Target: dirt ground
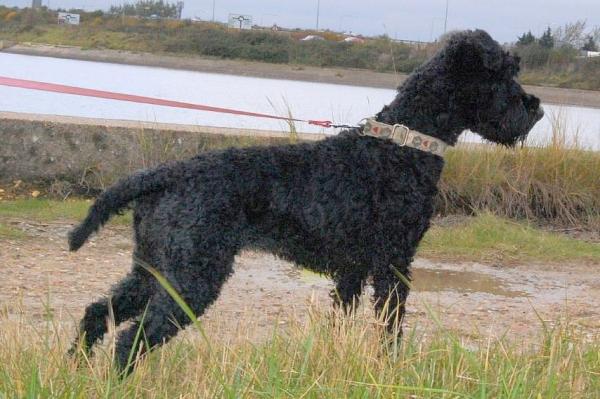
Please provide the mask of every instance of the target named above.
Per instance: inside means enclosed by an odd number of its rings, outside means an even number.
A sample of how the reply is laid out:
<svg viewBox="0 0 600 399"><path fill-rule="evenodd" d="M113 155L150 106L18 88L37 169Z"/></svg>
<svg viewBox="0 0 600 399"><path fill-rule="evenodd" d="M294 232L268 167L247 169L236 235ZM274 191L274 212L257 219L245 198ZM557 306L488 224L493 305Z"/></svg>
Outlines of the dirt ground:
<svg viewBox="0 0 600 399"><path fill-rule="evenodd" d="M101 49L83 49L71 46L57 46L26 43L11 46L2 50L10 53L104 62L188 70L204 72L277 79L282 79L383 88L393 89L405 80L406 75L399 73L381 73L372 71L355 69L329 68L282 64L275 64L237 60L227 60L189 55L175 55L136 53L124 51ZM533 86L525 86L526 91L539 97L546 103L596 108L600 108L600 91L593 91Z"/></svg>
<svg viewBox="0 0 600 399"><path fill-rule="evenodd" d="M413 265L413 281L415 288L409 297L406 324L424 330L435 328L428 307L436 313L444 327L468 337L507 336L520 340L533 337L542 330L542 319L550 325L568 319L588 340L600 339L600 274L597 270L598 265L568 264L488 265L469 263L446 263L417 259ZM66 233L73 225L67 222L39 223L10 219L1 222L26 232L29 238L16 240L0 239L0 267L2 271L0 282L0 320L22 318L34 325L42 322L50 312L57 321L74 327L87 304L102 295L130 269L131 244L129 227L107 227L77 253L69 253L66 247ZM201 319L209 333L230 334L238 329L242 321L254 325L244 333L251 340L270 335L274 325L285 325L293 315L305 315L308 304L315 302L329 310L331 282L325 278L299 269L268 254L244 252L236 259L235 274L227 283L219 299ZM370 307L365 305L358 314L370 319ZM365 297L362 302L369 305L371 301Z"/></svg>

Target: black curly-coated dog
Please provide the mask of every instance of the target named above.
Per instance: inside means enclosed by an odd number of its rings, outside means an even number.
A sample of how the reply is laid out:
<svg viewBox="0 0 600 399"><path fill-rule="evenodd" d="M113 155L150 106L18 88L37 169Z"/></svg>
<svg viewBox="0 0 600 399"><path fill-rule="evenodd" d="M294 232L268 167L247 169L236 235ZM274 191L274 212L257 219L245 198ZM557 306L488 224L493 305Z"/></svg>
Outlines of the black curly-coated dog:
<svg viewBox="0 0 600 399"><path fill-rule="evenodd" d="M318 142L253 148L233 148L199 155L191 159L141 171L123 179L99 196L83 223L71 232L69 240L71 250L76 250L114 214L134 203L135 257L151 265L163 274L199 316L216 300L224 283L233 272L234 257L241 249L250 247L268 251L309 269L332 276L337 286L337 303L348 306L359 296L367 278L373 278L375 309L383 316L402 315L409 290L390 265L409 279L410 265L419 242L429 226L437 184L444 164L443 157L384 139L366 136L357 128ZM464 129L470 129L490 141L510 146L524 138L543 114L538 98L525 93L515 79L519 69L517 59L506 52L484 31L458 32L450 37L442 50L410 76L399 88L396 98L375 116L376 120L390 125L401 124L454 146ZM134 262L132 272L112 290L112 300L102 299L89 305L81 322L82 346L87 350L105 334L110 302L117 324L133 318L136 322L120 334L117 341L117 361L125 367L137 331L142 327L147 345L154 347L174 336L190 320L147 271Z"/></svg>

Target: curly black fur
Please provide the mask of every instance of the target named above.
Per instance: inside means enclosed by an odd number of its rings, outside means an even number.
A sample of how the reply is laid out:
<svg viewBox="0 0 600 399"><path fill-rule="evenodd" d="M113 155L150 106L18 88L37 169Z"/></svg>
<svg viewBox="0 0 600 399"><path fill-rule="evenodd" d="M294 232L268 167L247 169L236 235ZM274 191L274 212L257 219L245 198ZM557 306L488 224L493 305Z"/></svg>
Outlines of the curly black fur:
<svg viewBox="0 0 600 399"><path fill-rule="evenodd" d="M71 250L76 250L112 215L134 202L135 256L152 265L166 277L199 316L216 300L223 284L232 273L234 256L243 248L251 247L271 252L302 266L333 277L337 288L336 303L347 306L359 297L366 279L372 277L376 310L386 316L398 315L402 319L408 288L393 271L391 265L409 280L409 268L419 242L430 225L436 188L444 163L441 157L407 147L401 147L389 140L362 136L356 128L316 143L240 149L235 148L200 155L188 160L167 164L131 175L108 189L97 199L84 222L71 233L69 240ZM398 90L397 97L376 116L377 120L391 124L400 123L454 145L463 130L469 129L494 142L510 145L525 137L542 115L538 99L526 93L514 79L518 71L518 60L504 51L487 33L479 30L455 33L439 53L409 77ZM125 366L137 330L143 326L146 343L152 347L169 339L189 321L184 313L144 269L134 264L131 274L112 290L112 304L116 323L133 318L136 322L117 337L117 353L119 365ZM103 299L88 306L81 324L84 348L88 349L105 335L109 302ZM144 320L139 317L147 306Z"/></svg>

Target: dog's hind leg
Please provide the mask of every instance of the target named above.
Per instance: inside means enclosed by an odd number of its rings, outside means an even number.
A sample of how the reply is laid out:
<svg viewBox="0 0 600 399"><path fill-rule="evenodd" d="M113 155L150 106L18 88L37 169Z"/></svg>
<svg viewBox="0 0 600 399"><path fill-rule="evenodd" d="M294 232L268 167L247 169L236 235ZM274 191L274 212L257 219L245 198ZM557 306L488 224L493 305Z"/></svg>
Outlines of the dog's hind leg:
<svg viewBox="0 0 600 399"><path fill-rule="evenodd" d="M191 309L197 317L201 316L205 311L217 298L222 286L232 272L234 257L238 249L236 245L225 238L225 234L211 240L214 244L208 246L204 243L197 245L181 245L182 241L189 239L189 231L167 245L169 256L166 264L158 265L153 265L173 287ZM139 352L143 353L166 342L176 335L179 330L192 322L184 311L160 285L149 301L147 309L142 317L138 319L136 323L125 330L118 336L116 349L117 365L126 372L132 371L132 365L128 362Z"/></svg>
<svg viewBox="0 0 600 399"><path fill-rule="evenodd" d="M137 316L142 312L150 297L153 282L150 275L146 272L134 266L134 270L119 283L112 288L110 298L103 298L87 306L79 327L79 333L69 352L71 354L75 353L80 344L84 351L88 352L95 343L102 340L103 336L107 331L107 319L110 313L109 305L111 306L115 324L118 325L122 322ZM80 338L83 338L83 342L80 342Z"/></svg>

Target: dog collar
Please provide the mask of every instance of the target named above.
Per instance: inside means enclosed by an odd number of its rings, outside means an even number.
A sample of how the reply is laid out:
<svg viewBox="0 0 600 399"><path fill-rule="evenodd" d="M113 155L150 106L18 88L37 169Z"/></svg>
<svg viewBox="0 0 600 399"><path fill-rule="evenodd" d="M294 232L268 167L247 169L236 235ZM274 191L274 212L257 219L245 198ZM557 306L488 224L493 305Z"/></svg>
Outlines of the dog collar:
<svg viewBox="0 0 600 399"><path fill-rule="evenodd" d="M363 127L363 135L379 138L388 138L401 146L408 146L425 152L429 152L442 157L448 146L446 143L439 139L410 129L406 126L400 124L390 125L368 118Z"/></svg>

